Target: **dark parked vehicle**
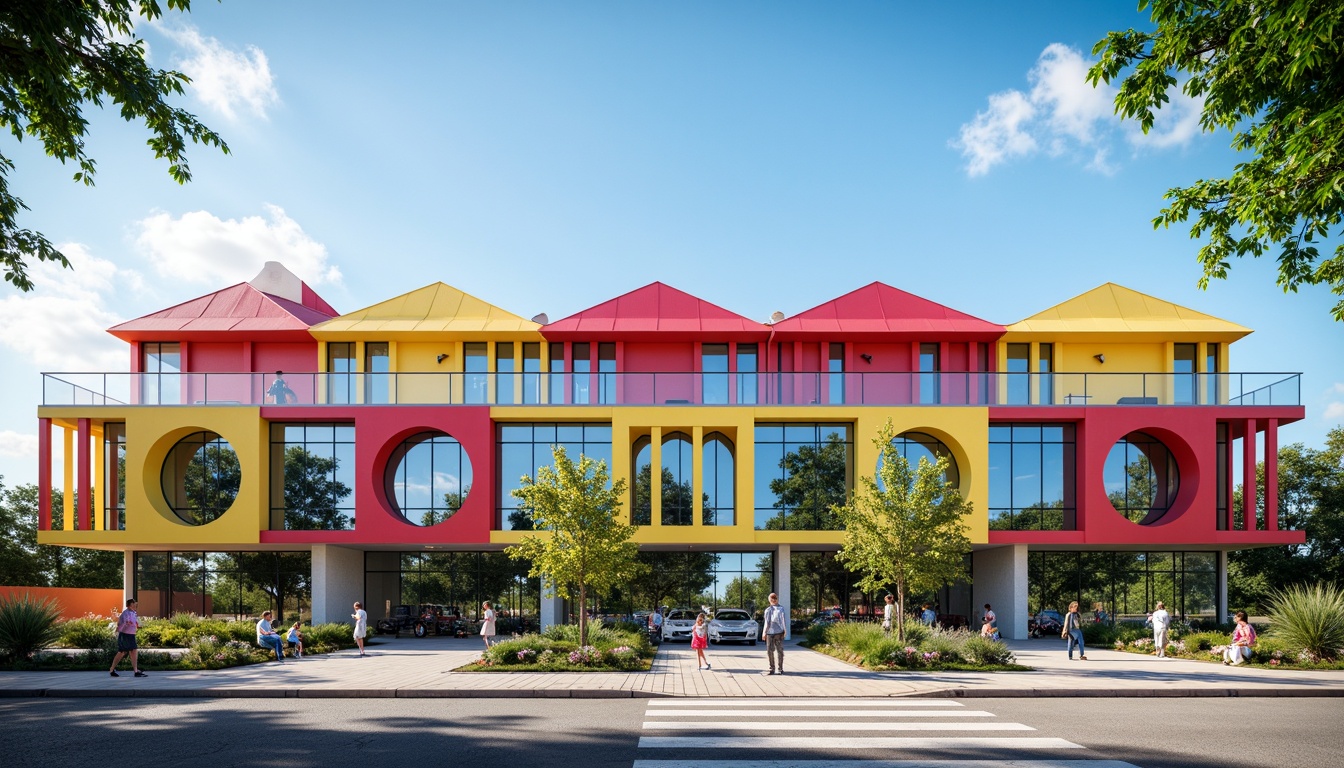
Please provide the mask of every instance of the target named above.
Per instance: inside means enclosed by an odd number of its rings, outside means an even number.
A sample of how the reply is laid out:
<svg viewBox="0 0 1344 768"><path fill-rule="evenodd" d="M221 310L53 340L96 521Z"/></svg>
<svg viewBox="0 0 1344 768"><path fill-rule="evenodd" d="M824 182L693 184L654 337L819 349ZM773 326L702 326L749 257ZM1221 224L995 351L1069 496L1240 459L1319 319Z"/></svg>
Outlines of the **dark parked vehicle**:
<svg viewBox="0 0 1344 768"><path fill-rule="evenodd" d="M393 606L392 617L378 620L375 625L379 633L398 635L403 631L408 631L416 637L424 637L430 634L461 636L466 636L466 624L461 617L460 610L455 606L446 606L435 604Z"/></svg>
<svg viewBox="0 0 1344 768"><path fill-rule="evenodd" d="M1029 635L1033 638L1038 638L1044 636L1058 636L1063 630L1063 616L1058 611L1050 610L1043 610L1029 620Z"/></svg>

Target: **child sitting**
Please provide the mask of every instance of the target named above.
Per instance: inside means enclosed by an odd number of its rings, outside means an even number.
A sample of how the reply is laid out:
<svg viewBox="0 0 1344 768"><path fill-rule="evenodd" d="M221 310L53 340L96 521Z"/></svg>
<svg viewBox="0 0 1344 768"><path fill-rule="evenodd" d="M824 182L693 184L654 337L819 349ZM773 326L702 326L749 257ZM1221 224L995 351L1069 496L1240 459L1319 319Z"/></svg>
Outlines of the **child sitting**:
<svg viewBox="0 0 1344 768"><path fill-rule="evenodd" d="M290 644L294 652L294 658L300 658L303 656L303 650L302 635L300 629L300 622L295 622L288 631L286 639Z"/></svg>

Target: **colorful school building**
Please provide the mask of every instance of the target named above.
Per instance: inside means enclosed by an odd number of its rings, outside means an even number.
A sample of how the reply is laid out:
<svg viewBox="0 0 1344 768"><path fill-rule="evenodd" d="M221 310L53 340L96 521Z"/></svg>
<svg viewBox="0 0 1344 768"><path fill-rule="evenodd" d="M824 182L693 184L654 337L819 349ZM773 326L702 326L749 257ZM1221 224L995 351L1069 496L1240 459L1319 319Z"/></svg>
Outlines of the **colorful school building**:
<svg viewBox="0 0 1344 768"><path fill-rule="evenodd" d="M1109 283L1003 326L876 282L792 315L758 322L657 282L561 319L526 318L438 282L344 315L282 266L270 262L257 278L110 328L131 350L126 373L45 373L40 420L40 542L123 551L127 594L140 594L146 615L181 609L182 595L200 595L198 612L249 614L259 599L286 610L303 593L314 621L344 620L357 599L378 619L401 605L451 604L470 617L484 598L523 620L564 621L567 610L501 550L528 534L532 522L510 492L550 461L553 444L602 460L630 487L624 510L662 587L632 585L604 608L618 613L653 607L640 602L761 608L771 588L800 616L824 608L862 615L879 599L860 592L834 558L843 538L829 509L878 467L874 436L891 419L906 458L949 456L948 480L970 501L971 580L934 594L942 613L973 619L990 602L1007 637L1026 636L1028 615L1075 601L1113 616L1142 616L1159 599L1187 618L1227 616L1227 551L1304 542L1304 534L1279 528L1275 464L1281 426L1304 418L1298 373L1237 373L1230 353L1247 328ZM152 595L173 595L172 606L155 604Z"/></svg>

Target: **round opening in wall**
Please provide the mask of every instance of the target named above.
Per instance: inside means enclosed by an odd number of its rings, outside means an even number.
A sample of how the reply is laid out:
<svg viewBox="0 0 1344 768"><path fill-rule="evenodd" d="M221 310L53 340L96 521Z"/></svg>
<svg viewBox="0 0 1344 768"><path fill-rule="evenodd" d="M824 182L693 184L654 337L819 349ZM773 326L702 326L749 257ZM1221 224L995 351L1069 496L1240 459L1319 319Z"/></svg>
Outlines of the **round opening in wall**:
<svg viewBox="0 0 1344 768"><path fill-rule="evenodd" d="M397 446L389 458L385 478L386 495L398 514L409 523L421 526L431 526L448 520L460 509L471 489L472 481L471 463L466 451L456 439L440 431L425 431L408 437Z"/></svg>
<svg viewBox="0 0 1344 768"><path fill-rule="evenodd" d="M942 442L929 434L911 431L902 433L894 438L891 444L896 453L904 457L910 466L912 472L917 469L922 458L930 464L936 464L939 458L945 456L948 462L943 479L955 489L959 489L960 483L959 469L952 451ZM879 459L876 476L879 487L885 487L880 475L881 460Z"/></svg>
<svg viewBox="0 0 1344 768"><path fill-rule="evenodd" d="M182 521L194 525L203 525L221 517L237 498L241 480L241 469L238 457L231 445L215 432L201 431L189 435L178 441L168 452L161 474L162 491L169 506Z"/></svg>
<svg viewBox="0 0 1344 768"><path fill-rule="evenodd" d="M1174 456L1165 444L1145 432L1135 431L1126 435L1112 447L1104 465L1103 476L1104 487L1113 507L1122 515L1133 522L1142 525L1150 525L1161 519L1173 506L1179 491L1179 470Z"/></svg>

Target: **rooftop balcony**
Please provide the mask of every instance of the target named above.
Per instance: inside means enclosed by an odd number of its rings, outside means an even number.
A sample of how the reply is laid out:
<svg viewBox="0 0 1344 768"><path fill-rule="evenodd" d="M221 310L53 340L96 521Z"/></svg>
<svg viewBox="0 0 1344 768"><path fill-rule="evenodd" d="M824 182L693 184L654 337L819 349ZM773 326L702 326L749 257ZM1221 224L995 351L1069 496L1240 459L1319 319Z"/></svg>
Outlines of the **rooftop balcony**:
<svg viewBox="0 0 1344 768"><path fill-rule="evenodd" d="M650 406L778 405L949 406L1301 406L1300 373L918 373L896 372L803 373L327 373L285 373L280 383L274 373L43 373L43 406L166 406L491 405Z"/></svg>

